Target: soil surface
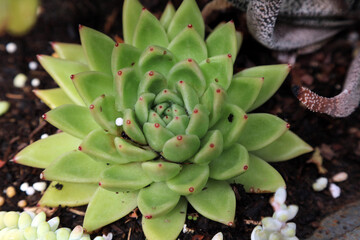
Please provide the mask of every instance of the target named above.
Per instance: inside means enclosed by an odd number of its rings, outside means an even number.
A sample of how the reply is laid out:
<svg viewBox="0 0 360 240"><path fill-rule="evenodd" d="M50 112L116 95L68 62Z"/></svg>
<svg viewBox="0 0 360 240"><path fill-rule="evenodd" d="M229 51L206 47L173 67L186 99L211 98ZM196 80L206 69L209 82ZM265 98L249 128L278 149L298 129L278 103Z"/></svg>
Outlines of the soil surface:
<svg viewBox="0 0 360 240"><path fill-rule="evenodd" d="M282 175L287 183L288 198L286 203L299 205L299 212L294 221L297 225L297 236L301 239L310 236L319 225L320 220L345 204L353 202L360 197L359 187L360 177L360 114L359 109L349 117L342 119L336 119L309 111L302 107L291 92L291 83L297 81L324 96L333 96L340 92L342 84L356 48L358 41L348 37L350 29L335 37L317 52L298 57L292 71L279 91L266 103L256 111L275 114L291 124L291 129L312 146L320 148L327 174L320 174L314 164L306 163L312 154L305 155L287 162L273 164ZM40 67L36 70L29 70L28 63L36 60L36 54L51 54L50 40L79 43L78 24L82 24L104 32L114 38L122 36L121 19L122 1L85 0L81 1L59 0L43 1L42 12L34 29L22 38L15 38L7 35L0 37L0 100L8 100L11 104L10 110L0 118L0 190L5 190L9 186L14 186L18 193L13 198L9 198L1 191L0 196L5 197L5 204L0 207L0 211L23 210L17 206L18 201L25 199L29 207L34 207L42 195L38 192L30 197L18 189L22 182L34 183L39 181L40 170L15 164L9 161L17 152L29 144L39 139L43 133L52 134L57 130L43 121L40 116L49 109L31 92L35 89L30 83L32 78L39 78L41 82L39 89L51 88L57 86L48 74ZM258 221L263 217L272 215L272 210L268 202L271 194L246 194L241 186L233 186L237 199L237 207L235 227L228 227L199 216L196 221L186 220L189 233L181 233L179 239L209 239L219 231L223 232L225 240L236 239L250 239L250 234L254 226L249 220ZM216 23L233 19L237 28L244 33L244 41L235 66L235 72L247 67L278 63L272 52L258 44L247 32L245 18L238 10L232 8L225 11L214 13L208 21L209 28L213 28ZM144 239L141 226L140 212L136 212L100 230L98 234L112 232L115 239ZM313 192L311 185L319 176L331 177L341 171L347 172L349 177L345 182L337 183L341 190L341 196L335 200L327 189L321 192ZM60 216L62 226L73 228L82 222L81 212L85 212L85 207L73 209L66 208L55 209L50 213L54 216ZM143 4L154 13L160 15L166 5L166 1L157 1L143 0ZM29 76L25 88L14 88L13 79L19 72ZM16 42L18 49L14 54L7 53L4 46L9 42ZM189 207L188 216L197 216L196 211ZM199 4L201 8L206 4L207 0L200 0ZM177 7L180 1L173 1ZM352 32L352 36L356 36L357 32Z"/></svg>

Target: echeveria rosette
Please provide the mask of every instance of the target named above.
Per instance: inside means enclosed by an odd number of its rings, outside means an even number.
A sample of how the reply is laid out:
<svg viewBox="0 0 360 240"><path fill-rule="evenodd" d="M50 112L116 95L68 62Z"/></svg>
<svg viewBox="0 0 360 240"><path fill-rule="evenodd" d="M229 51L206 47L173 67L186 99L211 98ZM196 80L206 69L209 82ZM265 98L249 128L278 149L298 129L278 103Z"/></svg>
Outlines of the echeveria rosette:
<svg viewBox="0 0 360 240"><path fill-rule="evenodd" d="M40 63L61 88L36 91L36 95L42 99L52 110L44 115L44 119L63 131L34 143L16 155L15 162L45 169L42 175L45 179L53 181L41 200L39 204L50 206L76 206L89 204L85 215L84 226L89 232L122 218L138 206L143 215L142 224L147 239L176 239L185 221L187 201L203 216L230 226L234 221L236 199L229 183L242 183L248 192L272 192L285 184L280 174L267 163L287 160L309 151L311 147L290 131L287 123L273 115L259 113L245 114L259 106L271 97L284 80L290 69L288 65L275 65L250 68L233 75L233 63L241 43L241 35L236 32L233 22L219 25L204 41L205 29L201 14L194 0L185 0L177 11L169 3L159 21L136 1L126 0L123 9L124 37L125 43L116 43L106 35L84 26L80 26L81 44L53 43L53 47L58 57L39 56ZM114 123L117 118L123 118L123 124L120 128Z"/></svg>

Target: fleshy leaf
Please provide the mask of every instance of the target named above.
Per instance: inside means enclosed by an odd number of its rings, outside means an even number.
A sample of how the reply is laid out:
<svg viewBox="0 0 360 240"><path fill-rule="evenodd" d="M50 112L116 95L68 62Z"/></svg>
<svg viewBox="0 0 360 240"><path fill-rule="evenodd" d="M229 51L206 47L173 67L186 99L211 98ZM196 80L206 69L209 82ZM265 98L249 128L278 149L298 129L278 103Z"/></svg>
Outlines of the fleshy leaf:
<svg viewBox="0 0 360 240"><path fill-rule="evenodd" d="M79 95L77 91L70 78L71 74L76 74L80 72L88 71L89 70L88 66L82 63L74 61L65 60L48 56L42 55L38 55L38 59L42 66L51 76L60 87L68 96L72 101L79 105L84 105L82 98Z"/></svg>
<svg viewBox="0 0 360 240"><path fill-rule="evenodd" d="M264 77L264 82L259 94L257 98L254 103L248 111L251 111L258 107L268 100L277 90L283 82L291 69L291 66L287 64L280 64L278 65L271 65L254 67L246 69L234 75L234 78L241 77Z"/></svg>
<svg viewBox="0 0 360 240"><path fill-rule="evenodd" d="M196 194L186 196L187 199L197 212L209 219L231 226L234 222L236 203L235 195L232 189L228 183L224 181L209 180L204 189Z"/></svg>
<svg viewBox="0 0 360 240"><path fill-rule="evenodd" d="M173 39L169 44L168 49L174 54L175 58L179 61L190 58L193 59L199 63L207 58L207 51L205 43L203 39L193 27L188 26Z"/></svg>
<svg viewBox="0 0 360 240"><path fill-rule="evenodd" d="M231 183L243 184L245 191L253 193L275 192L279 187L285 187L285 183L281 175L269 164L263 160L255 156L256 155L249 154L249 166L248 170L239 176L229 181Z"/></svg>
<svg viewBox="0 0 360 240"><path fill-rule="evenodd" d="M153 103L155 96L153 93L144 93L140 95L134 107L136 116L141 126L146 122L148 121L149 111L150 108Z"/></svg>
<svg viewBox="0 0 360 240"><path fill-rule="evenodd" d="M145 75L142 79L139 85L138 90L138 95L140 95L142 93L154 93L155 95L157 94L167 86L167 82L165 77L160 73L152 71L148 71L150 72L145 73Z"/></svg>
<svg viewBox="0 0 360 240"><path fill-rule="evenodd" d="M154 102L155 104L159 104L165 102L171 102L181 106L184 106L184 102L183 101L179 96L177 93L165 88L164 90L157 95Z"/></svg>
<svg viewBox="0 0 360 240"><path fill-rule="evenodd" d="M132 108L135 104L137 100L137 93L139 84L141 77L140 77L138 72L133 68L125 68L118 71L118 72L115 78L115 90L117 94L116 95L116 106L119 111L123 110L127 108Z"/></svg>
<svg viewBox="0 0 360 240"><path fill-rule="evenodd" d="M81 45L79 44L68 43L56 42L51 42L52 47L58 56L63 59L80 62L87 65L87 60L85 54Z"/></svg>
<svg viewBox="0 0 360 240"><path fill-rule="evenodd" d="M223 151L221 155L211 162L209 166L210 168L210 178L218 180L226 180L235 177L239 175L248 169L249 155L247 149L239 144L235 144L229 149Z"/></svg>
<svg viewBox="0 0 360 240"><path fill-rule="evenodd" d="M129 142L122 138L116 137L114 142L117 150L121 158L125 159L130 162L146 161L151 160L157 157L158 156L156 153L149 149L144 149L134 145L130 142Z"/></svg>
<svg viewBox="0 0 360 240"><path fill-rule="evenodd" d="M195 135L177 135L170 139L164 144L163 151L163 156L168 160L176 162L182 162L188 159L194 155L196 153L200 146L200 142L199 138Z"/></svg>
<svg viewBox="0 0 360 240"><path fill-rule="evenodd" d="M218 55L220 56L216 56L209 58L208 58L200 63L199 65L203 73L206 80L208 86L212 83L216 83L223 87L224 89L228 89L231 83L233 73L233 69L232 56L230 55Z"/></svg>
<svg viewBox="0 0 360 240"><path fill-rule="evenodd" d="M113 73L113 76L116 76L117 73L120 69L125 68L131 67L136 64L139 59L141 52L139 49L131 45L123 43L116 43L112 53L111 61L111 65Z"/></svg>
<svg viewBox="0 0 360 240"><path fill-rule="evenodd" d="M177 10L168 28L168 35L170 40L175 38L184 28L190 24L191 24L194 29L195 29L202 39L204 39L205 31L204 21L203 19L200 11L195 0L184 0L180 6Z"/></svg>
<svg viewBox="0 0 360 240"><path fill-rule="evenodd" d="M130 44L132 44L134 35L134 32L143 7L142 6L139 2L138 0L125 0L123 6L123 32L125 43Z"/></svg>
<svg viewBox="0 0 360 240"><path fill-rule="evenodd" d="M66 104L75 104L67 95L61 88L53 88L55 89L37 90L39 89L33 90L33 91L35 95L39 98L51 109L53 109L59 106Z"/></svg>
<svg viewBox="0 0 360 240"><path fill-rule="evenodd" d="M9 5L9 17L6 21L7 27L7 31L13 35L22 35L31 29L31 27L35 24L37 17L36 13L39 5L39 0L30 0L26 1L16 0L8 1Z"/></svg>
<svg viewBox="0 0 360 240"><path fill-rule="evenodd" d="M87 208L85 216L83 225L85 229L89 232L93 231L110 223L114 222L130 213L136 206L136 202L138 191L128 192L118 192L120 193L112 192L102 188L98 188L94 196L91 200Z"/></svg>
<svg viewBox="0 0 360 240"><path fill-rule="evenodd" d="M172 163L164 161L156 160L158 161L150 161L144 162L142 163L142 167L146 174L155 182L165 181L170 179L177 175L180 171L182 169L182 165L180 164Z"/></svg>
<svg viewBox="0 0 360 240"><path fill-rule="evenodd" d="M197 136L201 139L207 132L209 125L209 113L207 109L204 105L200 104L199 104L195 106L195 107L192 114L191 115L189 123L187 126L186 130L186 134L192 134Z"/></svg>
<svg viewBox="0 0 360 240"><path fill-rule="evenodd" d="M172 3L169 1L166 6L165 10L164 10L162 15L160 19L160 23L161 23L165 30L167 30L171 22L171 21L175 14L175 9Z"/></svg>
<svg viewBox="0 0 360 240"><path fill-rule="evenodd" d="M183 116L175 116L166 126L166 128L170 130L173 134L178 135L184 134L186 133L186 129L189 123L189 117L185 115L181 115Z"/></svg>
<svg viewBox="0 0 360 240"><path fill-rule="evenodd" d="M286 131L285 133L273 142L263 148L250 152L253 154L268 162L276 162L288 160L309 152L313 150L311 146L306 143L294 133L290 131Z"/></svg>
<svg viewBox="0 0 360 240"><path fill-rule="evenodd" d="M170 70L175 64L175 57L168 49L157 46L150 46L142 53L139 59L139 66L141 70L142 74L143 73L150 71L155 71L160 73L166 76Z"/></svg>
<svg viewBox="0 0 360 240"><path fill-rule="evenodd" d="M188 113L192 113L195 107L199 102L198 94L191 85L190 85L186 82L182 80L180 80L180 81L176 83L176 88L181 95L184 102L184 103L186 110Z"/></svg>
<svg viewBox="0 0 360 240"><path fill-rule="evenodd" d="M256 150L264 147L276 140L288 130L289 126L286 122L279 118L274 115L262 113L256 113L248 115L247 123L244 128L238 141L238 142L246 147L250 151Z"/></svg>
<svg viewBox="0 0 360 240"><path fill-rule="evenodd" d="M136 47L141 50L144 50L147 46L151 45L155 45L163 47L167 47L169 43L168 38L165 31L163 27L154 15L144 8L141 13L134 33L133 44Z"/></svg>
<svg viewBox="0 0 360 240"><path fill-rule="evenodd" d="M161 152L166 141L173 137L174 135L172 132L158 123L149 123L149 122L144 124L143 129L146 139L148 143L151 148L158 152Z"/></svg>
<svg viewBox="0 0 360 240"><path fill-rule="evenodd" d="M230 87L227 90L228 97L228 101L238 106L244 110L245 111L246 111L252 106L259 95L261 89L263 85L264 80L263 78L251 77L237 77L232 79Z"/></svg>
<svg viewBox="0 0 360 240"><path fill-rule="evenodd" d="M98 186L97 184L75 183L58 182L54 181L49 186L40 200L39 203L41 206L54 207L58 207L59 205L62 207L72 207L85 205L89 203Z"/></svg>
<svg viewBox="0 0 360 240"><path fill-rule="evenodd" d="M112 53L115 43L111 38L104 34L100 32L90 28L79 25L79 31L81 40L81 44L85 53L89 65L92 70L99 71L107 74L112 75L111 66L111 58L108 57L112 55Z"/></svg>
<svg viewBox="0 0 360 240"><path fill-rule="evenodd" d="M210 162L216 158L222 153L223 149L223 138L222 134L219 130L215 130L213 131L209 131L206 136L202 139L201 140L201 147L199 151L196 154L190 161L200 164L206 164Z"/></svg>
<svg viewBox="0 0 360 240"><path fill-rule="evenodd" d="M199 193L203 188L208 180L209 174L209 169L208 165L189 164L187 165L183 165L183 168L179 174L166 182L168 187L172 190L182 195L186 195Z"/></svg>
<svg viewBox="0 0 360 240"><path fill-rule="evenodd" d="M66 105L63 105L50 111L43 115L43 118L50 123L61 130L79 138L83 138L94 129L99 129L99 125L94 121L88 109L84 107L79 106L70 104Z"/></svg>
<svg viewBox="0 0 360 240"><path fill-rule="evenodd" d="M147 218L155 218L168 213L175 208L180 199L180 195L170 190L164 182L159 182L155 183L152 183L149 187L141 189L137 198L137 202L139 209L143 215Z"/></svg>
<svg viewBox="0 0 360 240"><path fill-rule="evenodd" d="M41 139L30 145L21 151L13 158L16 163L39 168L45 168L52 162L64 153L77 149L81 141L81 140L63 132L61 133L55 134L44 139Z"/></svg>
<svg viewBox="0 0 360 240"><path fill-rule="evenodd" d="M60 181L70 182L85 183L98 183L101 172L105 170L106 164L95 161L90 157L83 153L79 151L72 151L63 155L54 161L45 169L43 173L43 177L47 180Z"/></svg>
<svg viewBox="0 0 360 240"><path fill-rule="evenodd" d="M152 240L169 240L176 239L181 231L185 222L186 217L187 203L185 199L180 199L180 200L176 207L170 212L165 215L155 218L147 219L143 214L142 221L142 227L145 235L147 239Z"/></svg>
<svg viewBox="0 0 360 240"><path fill-rule="evenodd" d="M82 98L87 107L98 97L104 94L107 95L113 94L114 89L113 88L113 79L111 75L105 74L101 72L87 71L88 72L83 72L73 75L72 74L72 79L75 86L79 94Z"/></svg>
<svg viewBox="0 0 360 240"><path fill-rule="evenodd" d="M201 103L205 105L210 113L209 117L210 121L209 123L209 127L212 127L222 116L222 112L226 97L226 91L220 86L216 84L213 83L212 82L203 95L200 100Z"/></svg>
<svg viewBox="0 0 360 240"><path fill-rule="evenodd" d="M146 137L145 139L144 133L137 122L136 119L134 110L130 109L126 109L123 113L124 113L124 123L123 128L125 133L134 141L138 143L143 145L147 144Z"/></svg>

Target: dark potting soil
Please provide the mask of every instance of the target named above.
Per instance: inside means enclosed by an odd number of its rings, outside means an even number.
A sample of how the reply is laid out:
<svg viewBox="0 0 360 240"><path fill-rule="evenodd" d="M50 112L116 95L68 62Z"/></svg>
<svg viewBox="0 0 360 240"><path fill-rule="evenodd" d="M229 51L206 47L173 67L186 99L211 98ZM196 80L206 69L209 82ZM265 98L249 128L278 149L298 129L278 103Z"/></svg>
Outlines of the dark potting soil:
<svg viewBox="0 0 360 240"><path fill-rule="evenodd" d="M360 114L359 109L348 118L336 119L324 115L311 112L302 107L291 92L291 82L299 82L324 96L333 96L339 93L354 52L354 44L348 40L349 29L338 35L317 52L298 57L292 71L279 91L256 112L274 113L291 124L291 129L311 145L320 148L324 161L323 166L329 171L325 174L319 174L315 165L306 162L312 154L305 155L287 162L273 164L284 178L287 184L288 198L287 203L298 204L300 209L294 221L297 225L297 236L301 239L308 237L316 228L323 217L333 212L345 204L353 202L359 198L360 166ZM41 67L34 71L28 69L28 62L36 60L36 54L52 54L49 41L79 42L78 24L83 24L106 33L112 37L121 36L122 31L121 24L122 1L85 0L81 1L59 0L43 1L42 12L34 29L23 38L15 38L7 35L0 37L0 100L8 100L11 104L10 110L0 118L0 160L7 162L0 169L0 190L4 190L9 186L14 186L18 193L11 199L1 192L6 201L0 210L5 211L15 210L22 211L17 205L18 201L25 199L29 206L35 206L41 196L40 192L29 197L18 189L22 182L34 183L38 181L41 170L14 164L8 161L21 149L40 138L43 133L52 134L57 130L42 120L40 116L49 109L34 96L30 82L31 78L39 78L41 82L39 89L53 88L57 85ZM246 194L241 186L233 186L237 199L235 227L229 227L212 221L197 215L196 211L189 207L188 216L198 216L196 220L186 220L189 233L181 233L179 239L209 239L219 231L223 232L225 239L250 239L250 234L255 225L251 224L252 221L259 221L263 217L272 215L272 210L268 202L272 194ZM259 44L247 33L245 19L242 13L232 8L224 12L215 12L207 22L210 27L214 27L216 23L233 19L238 29L244 33L244 41L235 66L235 72L247 67L278 63L274 57L272 52ZM99 230L97 234L112 232L115 239L144 239L141 227L141 217L139 211ZM314 192L310 186L320 176L331 177L341 171L348 172L349 178L345 182L337 183L341 188L341 196L334 200L328 190ZM62 226L73 227L82 223L83 217L68 208L59 208L51 215L60 216ZM143 0L144 5L158 15L162 12L166 2ZM19 73L25 73L29 78L24 88L14 88L12 79ZM15 42L19 49L13 54L8 54L5 50L5 45L9 42ZM207 0L200 0L199 4L201 8L206 4ZM78 212L84 212L86 208L80 207ZM173 3L178 6L178 0Z"/></svg>

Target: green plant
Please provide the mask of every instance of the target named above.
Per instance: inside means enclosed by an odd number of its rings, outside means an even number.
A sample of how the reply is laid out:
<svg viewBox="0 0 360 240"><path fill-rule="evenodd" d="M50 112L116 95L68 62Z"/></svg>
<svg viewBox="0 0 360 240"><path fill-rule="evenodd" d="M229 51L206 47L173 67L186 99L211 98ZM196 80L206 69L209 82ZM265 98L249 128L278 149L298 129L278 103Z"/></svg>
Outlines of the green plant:
<svg viewBox="0 0 360 240"><path fill-rule="evenodd" d="M245 114L259 106L271 97L286 77L290 69L289 65L276 65L250 68L233 75L233 64L241 43L241 34L236 32L233 22L219 25L204 41L205 29L201 14L194 0L184 0L177 12L169 2L159 21L137 1L125 0L123 10L124 43L116 43L106 35L84 26L79 27L81 44L53 43L53 47L59 58L40 55L38 59L47 72L54 78L60 88L34 91L52 110L42 117L63 132L38 141L23 150L15 156L14 161L22 164L45 169L41 178L53 181L40 201L40 205L55 206L75 206L88 204L83 227L91 231L122 218L138 206L143 215L142 224L147 239L176 239L185 221L187 201L203 216L227 225L233 225L236 201L230 183L242 183L248 192L271 192L286 184L280 174L266 162L285 161L313 149L288 129L290 125L274 115L258 113Z"/></svg>

